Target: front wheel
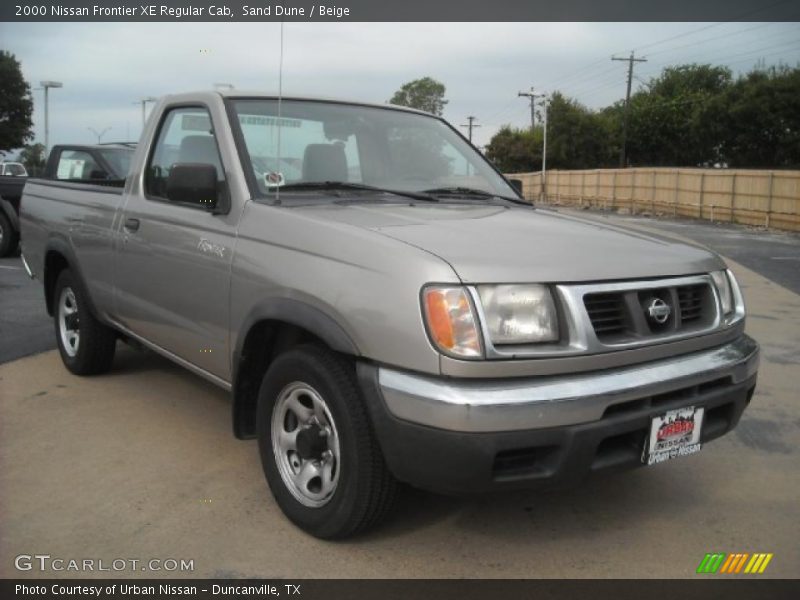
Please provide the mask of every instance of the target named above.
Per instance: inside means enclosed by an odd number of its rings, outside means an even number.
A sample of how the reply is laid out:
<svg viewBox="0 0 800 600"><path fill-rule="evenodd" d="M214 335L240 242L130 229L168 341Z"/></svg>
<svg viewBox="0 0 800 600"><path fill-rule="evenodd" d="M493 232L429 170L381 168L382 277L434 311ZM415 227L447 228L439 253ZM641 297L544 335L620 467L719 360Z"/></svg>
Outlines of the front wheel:
<svg viewBox="0 0 800 600"><path fill-rule="evenodd" d="M291 521L312 535L326 539L345 538L377 524L390 509L397 484L387 468L371 427L351 363L341 356L321 347L308 345L295 348L278 357L269 368L260 387L257 418L259 446L262 464L270 488L281 509Z"/></svg>
<svg viewBox="0 0 800 600"><path fill-rule="evenodd" d="M91 312L88 303L88 296L71 271L67 269L60 273L56 282L54 293L54 322L58 348L63 362L70 371L77 375L87 375L103 373L110 369L115 354L116 333L110 328L99 322Z"/></svg>

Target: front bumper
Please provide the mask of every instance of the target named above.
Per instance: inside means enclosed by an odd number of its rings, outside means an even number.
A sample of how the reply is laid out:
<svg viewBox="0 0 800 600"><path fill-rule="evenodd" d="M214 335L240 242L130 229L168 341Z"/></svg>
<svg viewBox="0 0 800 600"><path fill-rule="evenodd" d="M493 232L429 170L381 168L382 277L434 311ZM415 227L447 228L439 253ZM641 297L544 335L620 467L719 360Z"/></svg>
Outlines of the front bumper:
<svg viewBox="0 0 800 600"><path fill-rule="evenodd" d="M363 363L359 365L359 377L387 464L398 479L430 490L454 493L488 491L496 489L570 485L595 471L632 467L641 464L641 454L651 417L670 409L691 406L706 406L701 443L719 437L734 427L754 392L759 356L758 343L745 335L724 346L670 359L612 370L566 376L482 381L445 379L404 373Z"/></svg>

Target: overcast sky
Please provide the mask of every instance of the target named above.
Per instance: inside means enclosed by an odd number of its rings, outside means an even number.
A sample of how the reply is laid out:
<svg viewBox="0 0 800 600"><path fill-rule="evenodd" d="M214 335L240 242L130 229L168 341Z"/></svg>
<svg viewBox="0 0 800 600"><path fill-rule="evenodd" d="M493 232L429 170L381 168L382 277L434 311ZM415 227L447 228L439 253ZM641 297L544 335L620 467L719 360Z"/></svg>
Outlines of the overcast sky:
<svg viewBox="0 0 800 600"><path fill-rule="evenodd" d="M465 123L468 115L476 116L475 142L482 146L502 124L529 125L529 105L516 94L533 86L539 91L559 90L591 107L602 107L624 97L627 63L610 61L612 55L625 56L632 50L649 61L636 65L634 87L658 74L665 65L695 62L728 65L736 72L748 71L761 59L768 64L785 63L795 67L800 61L800 24L794 23L303 23L285 23L284 92L384 102L405 82L424 76L435 77L447 86L445 117L455 125ZM0 24L0 48L14 52L32 88L45 79L62 81L65 88L50 91L50 143L93 143L97 138L88 130L109 128L102 141L137 140L141 130L141 108L133 103L139 98L212 87L218 81L240 88L277 91L279 23L9 23ZM36 141L43 141L43 92L34 90Z"/></svg>

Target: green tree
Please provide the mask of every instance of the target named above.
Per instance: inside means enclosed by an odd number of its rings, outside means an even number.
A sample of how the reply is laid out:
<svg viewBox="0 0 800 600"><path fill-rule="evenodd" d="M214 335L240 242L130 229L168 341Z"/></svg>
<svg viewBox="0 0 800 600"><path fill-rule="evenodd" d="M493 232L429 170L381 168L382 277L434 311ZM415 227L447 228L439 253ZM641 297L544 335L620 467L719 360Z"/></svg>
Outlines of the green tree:
<svg viewBox="0 0 800 600"><path fill-rule="evenodd" d="M723 159L732 167L750 167L783 168L800 166L800 68L779 67L755 70L740 78L721 96L717 98L711 107L721 118L720 152Z"/></svg>
<svg viewBox="0 0 800 600"><path fill-rule="evenodd" d="M443 83L429 77L425 77L404 84L393 96L389 102L392 104L409 107L425 111L441 117L444 107L449 102L444 98L446 89Z"/></svg>
<svg viewBox="0 0 800 600"><path fill-rule="evenodd" d="M593 111L557 92L551 96L548 117L548 127L547 168L582 169L614 166L618 152L617 122L604 114ZM494 135L486 149L486 154L502 171L511 172L541 170L543 143L543 126L536 126L533 131L529 129L515 129L505 125Z"/></svg>
<svg viewBox="0 0 800 600"><path fill-rule="evenodd" d="M543 134L542 129L538 127L533 130L513 128L509 125L505 125L492 137L486 148L486 157L496 165L499 170L505 173L539 171L541 167Z"/></svg>
<svg viewBox="0 0 800 600"><path fill-rule="evenodd" d="M560 92L556 92L551 96L548 117L548 149L547 168L582 169L597 168L612 165L618 147L615 143L614 121L605 118L599 113L590 110L576 101L563 96Z"/></svg>
<svg viewBox="0 0 800 600"><path fill-rule="evenodd" d="M33 104L30 93L30 87L23 77L20 66L14 55L6 51L0 50L0 106L0 152L9 150L23 146L25 142L33 137L32 126L32 118Z"/></svg>
<svg viewBox="0 0 800 600"><path fill-rule="evenodd" d="M644 89L637 91L631 98L627 153L632 164L659 166L694 166L699 164L718 161L721 137L721 116L718 109L712 109L715 100L730 87L732 80L731 71L726 67L691 64L665 68L658 77L651 79Z"/></svg>
<svg viewBox="0 0 800 600"><path fill-rule="evenodd" d="M46 160L44 144L36 143L31 145L26 145L20 152L18 156L17 161L22 163L30 176L39 176L44 170Z"/></svg>

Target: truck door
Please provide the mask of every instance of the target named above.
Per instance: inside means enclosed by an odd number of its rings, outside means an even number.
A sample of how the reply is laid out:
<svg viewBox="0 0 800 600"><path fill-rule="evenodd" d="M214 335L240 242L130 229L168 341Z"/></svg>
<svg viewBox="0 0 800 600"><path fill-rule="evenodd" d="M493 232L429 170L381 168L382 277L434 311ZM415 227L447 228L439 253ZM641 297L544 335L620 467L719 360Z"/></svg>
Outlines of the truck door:
<svg viewBox="0 0 800 600"><path fill-rule="evenodd" d="M115 306L119 321L132 332L225 381L231 377L228 356L230 270L236 231L235 214L213 214L207 206L171 201L167 197L167 179L174 164L200 163L214 165L217 174L218 188L223 194L226 187L225 174L210 112L207 107L182 105L164 110L145 164L142 185L133 186L124 206L119 223L115 277Z"/></svg>

